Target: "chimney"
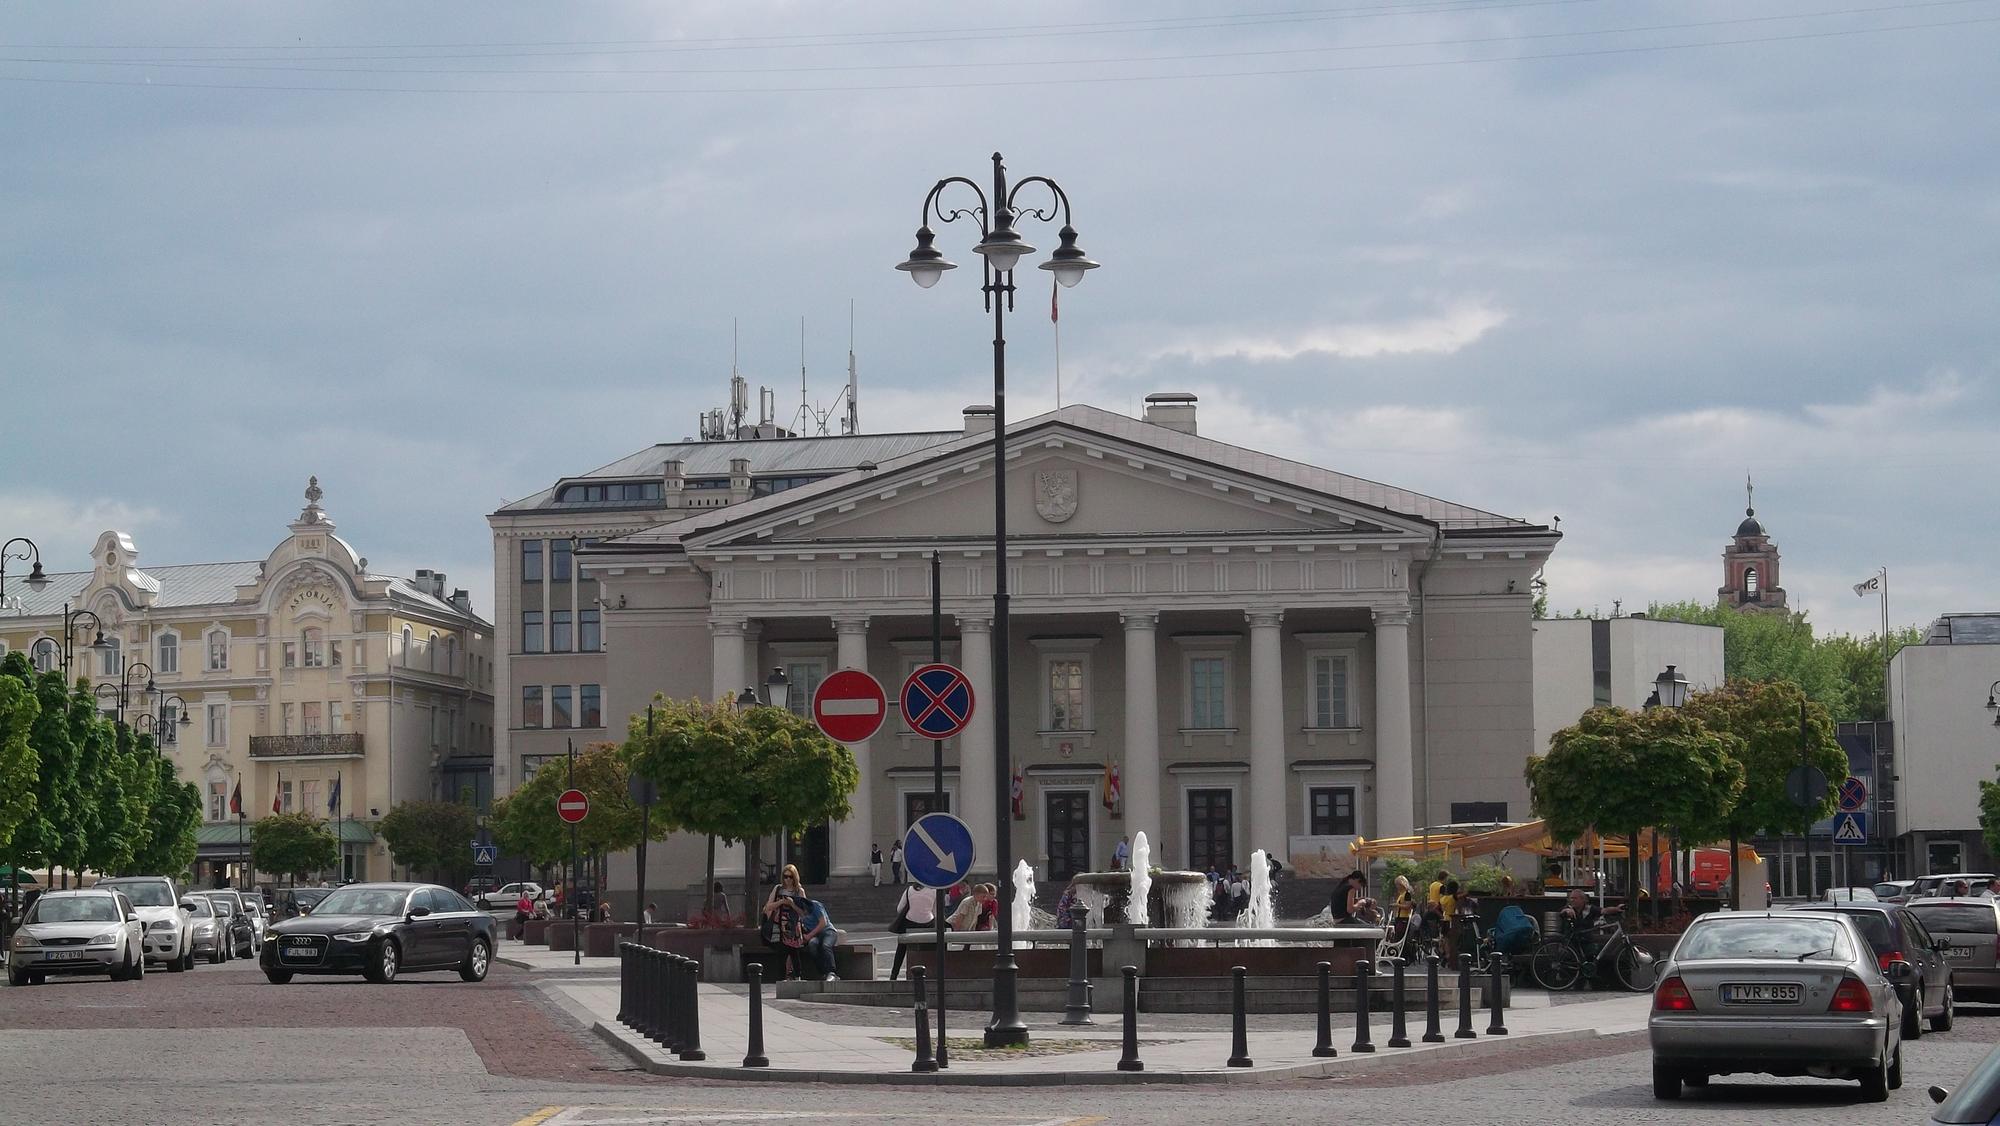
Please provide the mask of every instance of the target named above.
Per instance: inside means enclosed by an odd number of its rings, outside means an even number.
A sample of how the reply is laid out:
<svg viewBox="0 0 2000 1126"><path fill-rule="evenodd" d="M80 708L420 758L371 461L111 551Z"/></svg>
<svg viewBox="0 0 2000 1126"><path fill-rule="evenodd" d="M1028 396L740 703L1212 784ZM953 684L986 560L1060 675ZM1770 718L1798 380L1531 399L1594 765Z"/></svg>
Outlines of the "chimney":
<svg viewBox="0 0 2000 1126"><path fill-rule="evenodd" d="M1191 393L1179 392L1149 394L1145 400L1144 421L1168 429L1192 435L1196 434L1196 416L1197 396Z"/></svg>
<svg viewBox="0 0 2000 1126"><path fill-rule="evenodd" d="M432 572L428 569L416 569L413 584L419 591L429 592L432 588Z"/></svg>
<svg viewBox="0 0 2000 1126"><path fill-rule="evenodd" d="M965 436L971 436L992 433L995 423L995 408L988 404L975 404L965 408L963 412Z"/></svg>
<svg viewBox="0 0 2000 1126"><path fill-rule="evenodd" d="M684 507L685 495L685 478L683 464L679 459L668 459L663 465L663 490L665 506L670 509L678 509Z"/></svg>
<svg viewBox="0 0 2000 1126"><path fill-rule="evenodd" d="M472 611L469 592L463 588L455 588L449 600L453 605L466 614L470 615Z"/></svg>
<svg viewBox="0 0 2000 1126"><path fill-rule="evenodd" d="M435 597L441 600L445 599L446 581L446 574L440 571L432 571L431 576L430 593Z"/></svg>

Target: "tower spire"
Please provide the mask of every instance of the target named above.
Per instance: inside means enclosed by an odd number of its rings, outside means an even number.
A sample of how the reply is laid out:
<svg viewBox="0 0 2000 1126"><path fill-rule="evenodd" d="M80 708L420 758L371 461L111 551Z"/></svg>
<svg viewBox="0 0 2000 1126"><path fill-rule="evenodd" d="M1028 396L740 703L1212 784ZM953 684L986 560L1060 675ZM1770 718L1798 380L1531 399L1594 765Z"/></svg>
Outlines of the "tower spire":
<svg viewBox="0 0 2000 1126"><path fill-rule="evenodd" d="M1754 516L1754 484L1750 475L1746 473L1746 516Z"/></svg>

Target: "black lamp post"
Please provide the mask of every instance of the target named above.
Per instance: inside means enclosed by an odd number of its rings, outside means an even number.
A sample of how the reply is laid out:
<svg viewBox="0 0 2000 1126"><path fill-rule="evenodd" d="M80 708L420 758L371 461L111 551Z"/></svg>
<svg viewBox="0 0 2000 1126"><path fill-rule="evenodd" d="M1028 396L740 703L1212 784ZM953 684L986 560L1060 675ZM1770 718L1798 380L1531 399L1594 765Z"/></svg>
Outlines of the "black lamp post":
<svg viewBox="0 0 2000 1126"><path fill-rule="evenodd" d="M157 702L156 711L136 717L132 725L133 729L154 735L156 750L164 754L166 745L177 742L176 729L191 726L191 721L185 700L176 693L161 693Z"/></svg>
<svg viewBox="0 0 2000 1126"><path fill-rule="evenodd" d="M1989 695L1985 705L1987 709L1994 712L1994 727L2000 727L2000 680L1996 680L1989 688Z"/></svg>
<svg viewBox="0 0 2000 1126"><path fill-rule="evenodd" d="M143 661L130 662L122 671L120 679L117 712L118 722L123 723L123 714L135 686L134 677L140 670L144 670L144 682L140 692L142 711L144 697L148 695L159 696L159 691L155 682L153 666Z"/></svg>
<svg viewBox="0 0 2000 1126"><path fill-rule="evenodd" d="M6 561L10 559L32 563L31 570L25 581L31 590L39 592L50 583L44 572L37 544L25 537L15 537L0 545L0 600L5 598ZM16 544L25 545L26 553L12 550Z"/></svg>
<svg viewBox="0 0 2000 1126"><path fill-rule="evenodd" d="M982 290L986 309L993 314L994 481L995 485L993 669L995 840L999 895L993 989L994 1015L984 1034L988 1046L1016 1046L1028 1043L1029 1033L1018 1012L1016 983L1018 971L1013 952L1011 910L1014 889L1008 877L1011 866L1009 684L1009 598L1007 578L1005 348L1004 313L1013 306L1015 287L1013 273L1018 261L1036 250L1016 230L1016 219L1031 216L1047 224L1060 216L1059 246L1041 266L1066 288L1079 283L1085 272L1098 266L1077 247L1067 194L1053 180L1036 175L1010 185L1001 153L992 155L991 196L973 179L955 175L938 181L924 198L915 248L896 268L907 272L921 288L931 288L946 270L957 268L933 246L935 235L928 222L934 216L943 224L967 218L977 223L982 237L973 250L985 259ZM976 207L943 208L939 196L954 183L968 188L979 201ZM1037 185L1046 188L1052 199L1047 207L1021 207L1018 198L1022 189Z"/></svg>
<svg viewBox="0 0 2000 1126"><path fill-rule="evenodd" d="M63 626L59 643L59 660L65 683L69 681L75 646L74 642L76 626L87 618L94 633L94 639L86 647L99 652L111 649L111 643L105 638L101 619L92 611L85 609L71 611L66 601L63 610Z"/></svg>

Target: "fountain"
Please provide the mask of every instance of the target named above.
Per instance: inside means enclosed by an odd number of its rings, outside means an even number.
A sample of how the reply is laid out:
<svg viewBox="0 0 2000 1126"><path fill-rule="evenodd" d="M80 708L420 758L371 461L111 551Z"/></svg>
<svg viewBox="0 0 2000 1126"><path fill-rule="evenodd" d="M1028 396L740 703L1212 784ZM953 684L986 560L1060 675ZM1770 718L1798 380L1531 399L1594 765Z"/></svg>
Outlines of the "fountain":
<svg viewBox="0 0 2000 1126"><path fill-rule="evenodd" d="M1148 902L1152 881L1150 869L1150 846L1144 830L1134 833L1130 857L1130 890L1126 910L1127 921L1141 926L1148 925Z"/></svg>
<svg viewBox="0 0 2000 1126"><path fill-rule="evenodd" d="M1238 927L1262 929L1274 927L1276 923L1271 897L1270 874L1266 852L1262 850L1254 850L1250 859L1250 897L1248 906L1238 920ZM1270 945L1269 940L1252 940L1255 945Z"/></svg>
<svg viewBox="0 0 2000 1126"><path fill-rule="evenodd" d="M1011 925L1017 931L1030 929L1035 891L1035 883L1033 869L1026 860L1020 860L1012 875L1014 892L1011 908Z"/></svg>

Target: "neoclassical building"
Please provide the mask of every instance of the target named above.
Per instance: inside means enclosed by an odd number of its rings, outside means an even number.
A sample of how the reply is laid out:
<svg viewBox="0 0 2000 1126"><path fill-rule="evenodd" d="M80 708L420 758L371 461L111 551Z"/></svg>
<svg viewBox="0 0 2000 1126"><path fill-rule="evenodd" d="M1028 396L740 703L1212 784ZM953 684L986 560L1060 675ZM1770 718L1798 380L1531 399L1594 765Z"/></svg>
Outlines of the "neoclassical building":
<svg viewBox="0 0 2000 1126"><path fill-rule="evenodd" d="M1141 419L1078 404L1008 427L1011 746L997 747L989 711L945 745L947 804L969 822L985 858L998 831L1048 879L1107 865L1118 839L1145 830L1155 863L1199 868L1245 862L1253 849L1273 850L1307 873L1345 866L1353 837L1395 835L1475 809L1487 820L1527 817L1522 764L1534 747L1530 583L1560 538L1551 528L1198 436L1193 395L1153 395ZM946 660L963 666L980 701L991 701L993 680L992 410L968 409L964 434L775 493L676 517L581 549L602 590L606 697L614 728L652 695L733 697L782 668L801 710L819 680L838 667L868 670L894 695L910 669L929 660L930 553L941 553ZM854 876L930 804L931 747L895 718L853 753L862 771L850 821L804 829L806 875ZM658 889L699 875L702 842L683 840L654 852ZM1004 758L1021 794L1005 825L995 825L996 758ZM1123 793L1107 804L1106 767L1115 767Z"/></svg>
<svg viewBox="0 0 2000 1126"><path fill-rule="evenodd" d="M97 539L90 569L51 574L44 590L11 583L0 616L0 651L23 649L44 670L60 665L67 618L72 677L125 688L125 719L165 714L163 749L205 796L196 878L204 884L227 878L250 884L237 859L247 824L277 808L327 818L342 842L344 876L354 879L389 877L390 861L372 826L397 802L411 798L490 798L493 725L491 625L473 612L467 591L446 589L444 573L419 570L413 579L377 574L335 530L315 478L306 491L307 505L265 559L143 567L132 536L109 530ZM230 812L240 784L243 819Z"/></svg>

